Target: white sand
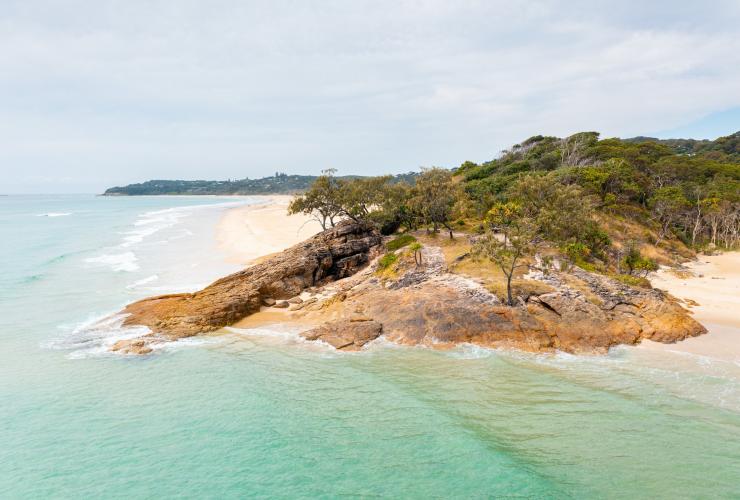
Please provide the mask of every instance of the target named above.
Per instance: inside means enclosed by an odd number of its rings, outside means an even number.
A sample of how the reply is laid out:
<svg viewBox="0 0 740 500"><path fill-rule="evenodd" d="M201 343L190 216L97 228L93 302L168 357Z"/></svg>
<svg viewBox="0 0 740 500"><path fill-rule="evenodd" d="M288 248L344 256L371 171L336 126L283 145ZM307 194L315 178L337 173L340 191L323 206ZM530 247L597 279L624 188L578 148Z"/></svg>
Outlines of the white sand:
<svg viewBox="0 0 740 500"><path fill-rule="evenodd" d="M698 305L683 304L694 313L695 319L701 323L709 330L707 334L670 345L647 342L643 344L650 349L667 349L736 362L740 362L740 252L728 252L718 256L699 256L698 260L687 266L695 276L686 278L677 277L670 269L661 269L650 278L654 287L667 291L679 299L695 301Z"/></svg>
<svg viewBox="0 0 740 500"><path fill-rule="evenodd" d="M228 262L243 265L254 263L257 259L283 250L304 240L320 231L321 227L319 223L308 216L287 214L287 207L292 197L284 195L263 196L259 203L228 210L219 222L216 235L219 248L226 254Z"/></svg>

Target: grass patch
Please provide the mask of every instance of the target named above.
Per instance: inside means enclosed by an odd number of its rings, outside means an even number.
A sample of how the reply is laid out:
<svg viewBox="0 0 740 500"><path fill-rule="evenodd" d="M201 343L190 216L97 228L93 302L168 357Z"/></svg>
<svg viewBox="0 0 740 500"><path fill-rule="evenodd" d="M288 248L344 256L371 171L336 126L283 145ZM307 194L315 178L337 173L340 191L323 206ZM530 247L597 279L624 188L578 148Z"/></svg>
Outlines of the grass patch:
<svg viewBox="0 0 740 500"><path fill-rule="evenodd" d="M409 234L402 234L386 243L386 249L390 252L392 252L408 245L411 243L416 241L416 239L413 235Z"/></svg>
<svg viewBox="0 0 740 500"><path fill-rule="evenodd" d="M394 253L387 253L379 259L378 264L378 270L385 270L389 268L393 265L398 261L398 256Z"/></svg>
<svg viewBox="0 0 740 500"><path fill-rule="evenodd" d="M610 277L622 283L632 286L650 289L652 288L650 281L646 278L625 274L614 274L610 276Z"/></svg>

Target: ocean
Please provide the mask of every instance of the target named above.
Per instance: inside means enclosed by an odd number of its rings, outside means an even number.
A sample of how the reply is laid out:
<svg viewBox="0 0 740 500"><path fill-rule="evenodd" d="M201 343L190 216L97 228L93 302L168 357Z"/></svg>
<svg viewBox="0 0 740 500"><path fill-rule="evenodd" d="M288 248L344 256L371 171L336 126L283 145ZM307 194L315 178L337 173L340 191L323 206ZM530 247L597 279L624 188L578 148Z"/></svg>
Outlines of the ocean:
<svg viewBox="0 0 740 500"><path fill-rule="evenodd" d="M106 350L111 342L140 332L121 329L117 313L125 304L149 295L194 290L237 268L227 263L215 244L215 224L227 208L253 202L251 198L175 197L108 198L89 195L0 196L0 498L264 498L347 497L438 498L740 498L740 363L675 352L629 347L613 349L608 356L539 355L462 346L449 352L396 346L380 341L360 353L339 353L324 345L302 341L287 327L278 325L251 330L229 329L222 334L187 339L167 345L146 357L117 355Z"/></svg>

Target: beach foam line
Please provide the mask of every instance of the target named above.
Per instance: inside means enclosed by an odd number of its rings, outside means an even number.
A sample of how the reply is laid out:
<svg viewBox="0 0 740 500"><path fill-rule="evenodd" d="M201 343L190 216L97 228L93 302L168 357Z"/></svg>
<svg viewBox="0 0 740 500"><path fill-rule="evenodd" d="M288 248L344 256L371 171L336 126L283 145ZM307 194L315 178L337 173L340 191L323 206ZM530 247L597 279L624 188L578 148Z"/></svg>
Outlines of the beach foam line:
<svg viewBox="0 0 740 500"><path fill-rule="evenodd" d="M133 224L135 229L122 233L124 237L120 246L124 248L140 243L150 236L163 230L174 226L180 223L182 219L187 217L200 210L217 208L222 209L244 205L248 201L232 201L228 202L209 204L188 206L174 207L141 213L138 218Z"/></svg>
<svg viewBox="0 0 740 500"><path fill-rule="evenodd" d="M114 254L104 254L97 257L93 257L85 259L85 262L92 264L108 265L112 270L117 272L119 271L132 272L139 269L137 262L138 259L134 253L129 251L129 252Z"/></svg>
<svg viewBox="0 0 740 500"><path fill-rule="evenodd" d="M155 274L134 282L126 286L127 289L134 289L143 285L150 283L159 279L159 276Z"/></svg>

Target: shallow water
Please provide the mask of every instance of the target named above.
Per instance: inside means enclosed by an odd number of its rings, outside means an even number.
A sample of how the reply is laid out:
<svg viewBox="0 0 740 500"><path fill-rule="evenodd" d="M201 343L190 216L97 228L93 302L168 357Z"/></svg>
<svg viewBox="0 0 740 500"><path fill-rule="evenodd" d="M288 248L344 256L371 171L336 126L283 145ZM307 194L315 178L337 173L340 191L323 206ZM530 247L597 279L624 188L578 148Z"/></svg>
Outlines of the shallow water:
<svg viewBox="0 0 740 500"><path fill-rule="evenodd" d="M230 329L222 334L176 342L143 359L109 354L104 346L132 332L119 330L115 317L101 325L98 321L132 300L152 294L192 289L232 270L212 244L215 222L225 208L249 199L184 198L102 198L90 196L0 197L0 263L0 498L159 497L311 497L315 496L462 497L518 496L541 498L697 498L738 497L740 480L740 364L676 352L631 348L614 349L607 357L535 355L462 346L451 352L396 347L380 341L361 353L338 353L323 345L300 341L292 331L279 326L253 330Z"/></svg>

